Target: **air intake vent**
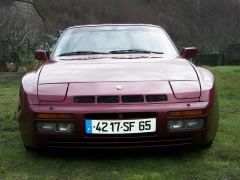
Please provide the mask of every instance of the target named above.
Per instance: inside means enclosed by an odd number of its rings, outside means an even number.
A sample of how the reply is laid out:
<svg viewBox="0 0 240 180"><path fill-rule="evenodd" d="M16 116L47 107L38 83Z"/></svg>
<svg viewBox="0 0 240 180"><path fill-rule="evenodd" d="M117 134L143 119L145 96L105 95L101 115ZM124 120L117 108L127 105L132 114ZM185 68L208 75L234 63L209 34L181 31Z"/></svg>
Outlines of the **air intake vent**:
<svg viewBox="0 0 240 180"><path fill-rule="evenodd" d="M149 102L154 102L167 101L167 96L165 95L146 95L146 101Z"/></svg>
<svg viewBox="0 0 240 180"><path fill-rule="evenodd" d="M108 103L116 103L114 104L123 103L142 103L146 102L151 103L155 103L159 102L168 101L168 99L167 95L160 95L155 94L157 95L132 95L114 96L96 96L98 97L92 96L77 96L73 98L73 103L80 104L84 104L97 103L101 104Z"/></svg>
<svg viewBox="0 0 240 180"><path fill-rule="evenodd" d="M99 103L119 103L120 99L119 96L98 96L97 101Z"/></svg>
<svg viewBox="0 0 240 180"><path fill-rule="evenodd" d="M116 119L133 119L150 118L155 118L157 117L157 113L151 112L134 112L130 113L99 113L87 114L85 115L85 119L101 119L99 120L103 119L106 120L111 119L109 120Z"/></svg>
<svg viewBox="0 0 240 180"><path fill-rule="evenodd" d="M81 96L79 97L74 97L73 100L74 103L95 103L95 97L93 96Z"/></svg>
<svg viewBox="0 0 240 180"><path fill-rule="evenodd" d="M122 96L122 102L125 103L131 103L144 102L144 96L140 95L131 95L127 96Z"/></svg>

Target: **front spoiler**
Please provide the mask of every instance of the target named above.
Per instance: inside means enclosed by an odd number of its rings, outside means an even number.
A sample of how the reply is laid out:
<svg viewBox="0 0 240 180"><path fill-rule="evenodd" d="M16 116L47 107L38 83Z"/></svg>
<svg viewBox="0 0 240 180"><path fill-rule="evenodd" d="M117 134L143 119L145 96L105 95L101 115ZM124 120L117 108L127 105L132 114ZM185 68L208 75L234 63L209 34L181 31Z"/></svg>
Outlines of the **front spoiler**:
<svg viewBox="0 0 240 180"><path fill-rule="evenodd" d="M63 149L67 148L88 149L109 149L148 148L160 147L162 148L176 146L181 146L197 144L205 144L211 142L214 138L216 134L218 122L218 108L215 103L201 102L194 102L192 103L183 103L161 104L135 105L113 105L65 106L32 105L28 108L23 109L19 115L20 128L24 144L28 146L40 148L59 148ZM84 115L88 113L115 113L118 112L157 112L157 131L153 136L133 137L120 138L112 137L106 137L102 138L96 137L88 137L84 132ZM75 117L74 121L76 126L76 130L74 134L70 135L46 134L42 134L37 132L34 127L34 121L35 123L34 114L37 113L72 113ZM192 110L195 109L206 109L206 127L201 130L182 132L167 132L167 112L171 111L186 110Z"/></svg>

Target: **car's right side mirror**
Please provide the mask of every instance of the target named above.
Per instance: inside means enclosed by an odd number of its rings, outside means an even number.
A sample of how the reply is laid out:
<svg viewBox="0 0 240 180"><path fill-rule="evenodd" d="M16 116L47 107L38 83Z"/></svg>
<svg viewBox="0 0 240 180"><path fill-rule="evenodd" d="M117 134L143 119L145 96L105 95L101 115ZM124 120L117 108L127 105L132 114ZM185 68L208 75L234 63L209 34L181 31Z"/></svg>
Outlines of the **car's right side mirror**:
<svg viewBox="0 0 240 180"><path fill-rule="evenodd" d="M49 58L49 53L46 51L42 50L38 50L36 51L35 52L35 59L42 61L47 61Z"/></svg>
<svg viewBox="0 0 240 180"><path fill-rule="evenodd" d="M186 47L188 48L183 48L182 52L181 53L181 57L185 59L189 60L196 57L198 51L197 48L193 47Z"/></svg>

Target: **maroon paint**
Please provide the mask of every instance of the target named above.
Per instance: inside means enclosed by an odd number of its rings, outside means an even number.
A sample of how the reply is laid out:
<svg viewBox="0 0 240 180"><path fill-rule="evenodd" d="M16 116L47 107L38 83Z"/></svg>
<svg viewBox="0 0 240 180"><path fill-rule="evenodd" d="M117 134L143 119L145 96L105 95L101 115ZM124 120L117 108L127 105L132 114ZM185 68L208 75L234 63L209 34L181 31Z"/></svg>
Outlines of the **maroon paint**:
<svg viewBox="0 0 240 180"><path fill-rule="evenodd" d="M19 123L23 141L26 146L37 147L59 147L64 148L68 147L75 148L100 148L157 147L174 146L192 144L206 144L212 141L216 134L218 123L218 104L216 91L213 75L205 69L197 67L188 61L179 57L173 59L169 58L158 57L158 55L150 55L155 57L151 59L148 55L134 54L122 55L91 55L64 57L67 61L62 61L59 59L47 59L38 70L27 74L23 77L21 88L21 96L19 108ZM152 135L113 137L106 136L94 137L87 136L84 132L84 116L88 113L116 113L131 112L157 112L157 132ZM96 95L133 95L136 94L164 94L168 96L168 101L164 101L159 103L154 103L112 104L74 104L72 100L74 96ZM171 111L188 110L193 110L196 109L206 109L206 126L203 130L179 132L172 133L167 131L167 113ZM42 113L70 113L74 115L73 120L60 120L62 121L73 122L76 126L75 131L72 135L56 134L42 134L37 132L34 127L34 123L41 120L34 118L34 113ZM116 89L116 85L120 85L124 88L120 91ZM86 61L78 61L87 58L92 58Z"/></svg>

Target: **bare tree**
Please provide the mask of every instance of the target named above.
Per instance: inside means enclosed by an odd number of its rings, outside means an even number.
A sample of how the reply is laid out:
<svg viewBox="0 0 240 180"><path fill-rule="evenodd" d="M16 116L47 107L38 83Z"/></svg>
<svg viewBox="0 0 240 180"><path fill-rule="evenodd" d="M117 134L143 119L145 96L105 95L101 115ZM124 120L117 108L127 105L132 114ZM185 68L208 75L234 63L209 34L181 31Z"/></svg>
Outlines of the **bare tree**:
<svg viewBox="0 0 240 180"><path fill-rule="evenodd" d="M34 21L30 16L31 12L24 12L28 7L23 4L15 2L10 6L6 6L2 7L1 11L2 15L0 13L1 20L0 27L0 43L2 47L0 51L0 57L2 66L4 66L5 61L9 61L15 63L18 68L21 61L31 57L30 55L41 37L40 35L41 29Z"/></svg>

